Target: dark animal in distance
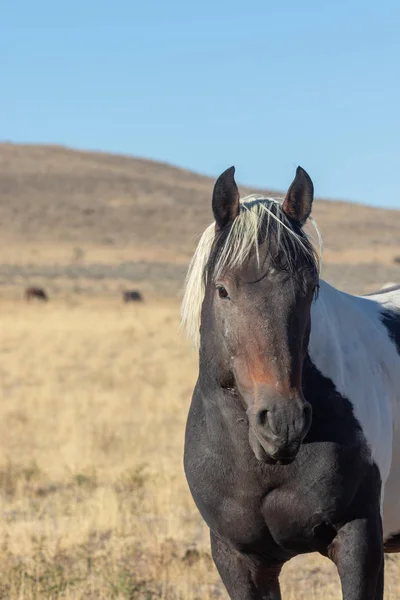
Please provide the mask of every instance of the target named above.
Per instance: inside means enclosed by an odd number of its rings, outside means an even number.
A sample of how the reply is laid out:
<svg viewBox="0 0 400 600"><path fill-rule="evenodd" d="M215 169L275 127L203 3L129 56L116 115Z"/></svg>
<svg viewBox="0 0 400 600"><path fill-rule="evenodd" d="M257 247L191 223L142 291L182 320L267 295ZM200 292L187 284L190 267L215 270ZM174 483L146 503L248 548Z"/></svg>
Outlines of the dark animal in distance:
<svg viewBox="0 0 400 600"><path fill-rule="evenodd" d="M140 292L135 290L128 290L123 292L123 300L125 303L132 302L139 302L143 301L143 298Z"/></svg>
<svg viewBox="0 0 400 600"><path fill-rule="evenodd" d="M34 299L47 302L49 298L45 291L42 288L38 287L28 287L25 291L25 295L24 293L25 298L28 302Z"/></svg>
<svg viewBox="0 0 400 600"><path fill-rule="evenodd" d="M314 185L306 172L299 167L283 202L251 196L240 201L232 167L220 176L215 185L212 200L215 222L203 233L189 270L182 308L183 321L199 347L199 372L187 421L184 456L185 473L195 504L210 529L212 556L231 600L281 600L279 577L283 565L295 555L316 551L330 558L337 567L341 582L343 600L384 600L384 552L400 552L400 288L392 288L367 297L351 296L334 288L319 278L319 258L303 228L311 213Z"/></svg>

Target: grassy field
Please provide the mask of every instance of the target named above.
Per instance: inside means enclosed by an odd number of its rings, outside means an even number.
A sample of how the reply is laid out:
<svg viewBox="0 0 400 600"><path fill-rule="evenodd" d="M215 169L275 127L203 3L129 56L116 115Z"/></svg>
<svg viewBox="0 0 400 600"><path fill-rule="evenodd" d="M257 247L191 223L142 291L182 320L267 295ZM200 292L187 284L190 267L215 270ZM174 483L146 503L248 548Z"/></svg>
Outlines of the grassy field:
<svg viewBox="0 0 400 600"><path fill-rule="evenodd" d="M19 300L3 300L0 305L1 354L0 365L0 450L1 526L0 597L11 600L38 599L166 599L205 600L226 597L210 557L207 531L194 507L185 482L182 465L184 425L197 368L197 357L178 333L178 306L177 301L151 302L138 306L125 306L113 299L79 298L75 302L60 300L44 305L27 305ZM285 600L340 599L340 593L335 570L328 561L313 555L294 560L286 567L281 581ZM387 599L399 598L399 563L393 558L387 564Z"/></svg>
<svg viewBox="0 0 400 600"><path fill-rule="evenodd" d="M210 221L213 180L169 165L127 157L52 147L0 144L0 484L1 520L0 600L78 599L203 600L227 598L209 555L208 533L189 495L182 467L184 426L197 369L197 356L178 333L179 319L178 295L198 236ZM324 278L345 291L356 293L369 292L389 281L400 281L400 212L317 199L313 211L325 240ZM336 573L330 562L314 555L294 560L283 569L282 588L284 600L339 600L340 592ZM391 557L387 563L387 600L400 597L400 563ZM27 304L21 299L27 285L42 285L51 298L47 305ZM142 306L124 306L121 301L122 289L139 289L147 300Z"/></svg>

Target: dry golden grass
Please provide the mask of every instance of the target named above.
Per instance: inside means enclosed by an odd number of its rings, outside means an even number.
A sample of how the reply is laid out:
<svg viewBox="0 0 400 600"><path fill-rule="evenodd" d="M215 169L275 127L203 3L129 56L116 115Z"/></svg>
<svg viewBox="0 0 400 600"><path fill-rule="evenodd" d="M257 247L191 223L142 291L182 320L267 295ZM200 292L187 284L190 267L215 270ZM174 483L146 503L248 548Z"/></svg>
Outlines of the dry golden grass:
<svg viewBox="0 0 400 600"><path fill-rule="evenodd" d="M62 300L44 305L26 305L21 301L3 300L0 306L1 353L0 366L0 450L1 526L0 597L12 600L51 599L168 599L203 600L226 597L209 555L208 535L188 493L182 467L184 425L196 373L197 357L178 334L178 305L174 302L124 306L117 301L86 298L72 304ZM286 568L281 581L285 600L340 599L337 577L330 563L314 555L293 560ZM388 561L388 600L399 596L397 560Z"/></svg>

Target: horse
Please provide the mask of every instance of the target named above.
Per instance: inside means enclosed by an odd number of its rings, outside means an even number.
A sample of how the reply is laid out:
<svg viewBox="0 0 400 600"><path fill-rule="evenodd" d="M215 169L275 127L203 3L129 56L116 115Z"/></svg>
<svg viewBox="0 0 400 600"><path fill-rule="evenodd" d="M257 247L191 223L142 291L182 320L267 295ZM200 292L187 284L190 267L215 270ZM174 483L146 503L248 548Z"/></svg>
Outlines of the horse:
<svg viewBox="0 0 400 600"><path fill-rule="evenodd" d="M37 287L28 287L25 291L25 300L29 302L33 299L35 299L39 300L43 302L47 302L49 298L43 288Z"/></svg>
<svg viewBox="0 0 400 600"><path fill-rule="evenodd" d="M212 557L231 600L281 600L279 575L283 565L296 555L316 551L334 561L340 578L343 600L382 600L384 587L384 552L400 552L400 289L363 297L341 292L320 278L321 255L303 228L308 220L317 227L311 216L314 188L311 177L299 166L283 201L259 196L240 198L232 166L217 179L211 198L214 221L204 232L189 266L182 306L182 321L199 349L199 372L187 419L184 450L184 469L192 497L210 532Z"/></svg>
<svg viewBox="0 0 400 600"><path fill-rule="evenodd" d="M123 291L123 300L125 303L132 302L142 302L143 300L141 293L135 290L126 290L128 291Z"/></svg>

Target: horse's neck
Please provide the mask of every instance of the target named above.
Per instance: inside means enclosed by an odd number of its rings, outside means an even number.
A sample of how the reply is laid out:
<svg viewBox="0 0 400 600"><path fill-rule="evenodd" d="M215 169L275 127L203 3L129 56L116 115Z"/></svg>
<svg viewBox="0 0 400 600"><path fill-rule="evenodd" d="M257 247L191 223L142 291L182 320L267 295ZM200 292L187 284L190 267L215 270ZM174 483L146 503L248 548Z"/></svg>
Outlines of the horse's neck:
<svg viewBox="0 0 400 600"><path fill-rule="evenodd" d="M400 305L398 292L366 298L356 297L342 293L323 282L321 286L320 293L312 308L309 353L311 360L322 375L333 383L337 392L351 403L354 416L360 425L373 459L378 466L383 482L388 475L391 461L392 443L392 427L396 431L400 432L400 360L393 332L387 329L387 311L392 310L392 317L396 322L396 314ZM305 389L313 384L313 380L305 382ZM305 377L313 377L305 371Z"/></svg>
<svg viewBox="0 0 400 600"><path fill-rule="evenodd" d="M352 389L357 385L363 387L367 384L372 372L376 372L376 364L385 362L385 354L391 354L392 346L385 328L381 320L381 305L374 300L350 295L339 291L325 282L321 280L320 292L312 307L311 316L311 331L309 347L309 354L313 363L323 375L330 378L341 393L351 398Z"/></svg>

